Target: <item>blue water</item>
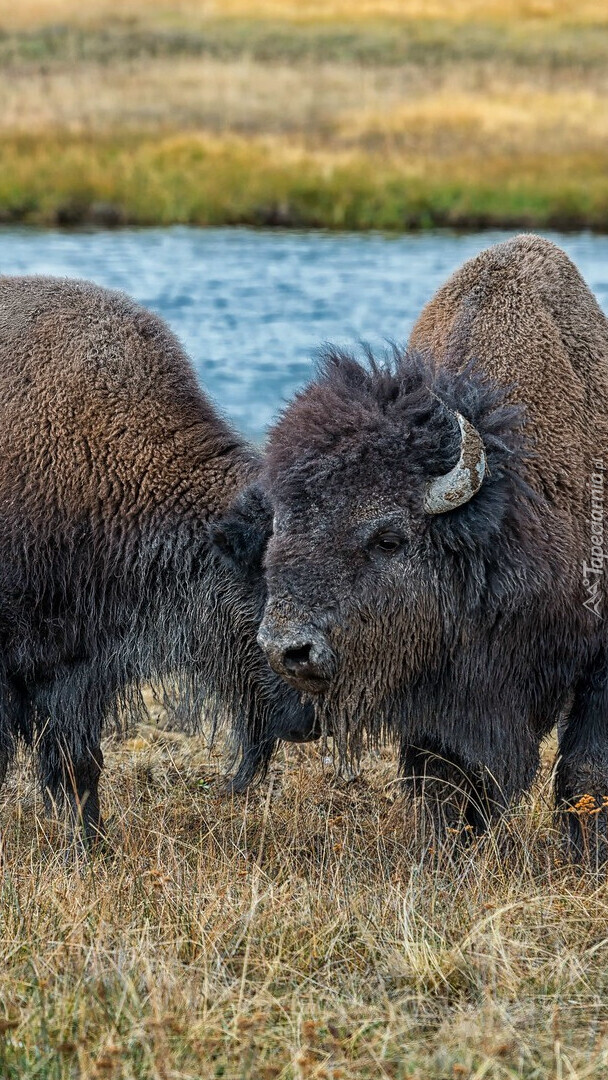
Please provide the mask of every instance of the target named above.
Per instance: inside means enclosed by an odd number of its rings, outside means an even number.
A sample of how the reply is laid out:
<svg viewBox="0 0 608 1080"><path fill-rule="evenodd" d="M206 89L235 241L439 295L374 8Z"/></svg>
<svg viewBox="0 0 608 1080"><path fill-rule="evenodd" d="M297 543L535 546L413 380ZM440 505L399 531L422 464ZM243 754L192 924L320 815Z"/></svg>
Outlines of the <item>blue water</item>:
<svg viewBox="0 0 608 1080"><path fill-rule="evenodd" d="M0 233L2 273L47 273L88 278L125 291L164 317L184 343L208 392L223 411L247 435L260 439L280 407L311 375L317 350L325 342L357 347L363 340L380 349L389 339L403 344L419 311L443 280L463 261L481 249L510 235L503 232L463 235L436 233L391 237L375 234L328 234L174 227L160 229L83 233L4 229ZM579 267L604 309L608 311L608 236L546 234L564 247Z"/></svg>

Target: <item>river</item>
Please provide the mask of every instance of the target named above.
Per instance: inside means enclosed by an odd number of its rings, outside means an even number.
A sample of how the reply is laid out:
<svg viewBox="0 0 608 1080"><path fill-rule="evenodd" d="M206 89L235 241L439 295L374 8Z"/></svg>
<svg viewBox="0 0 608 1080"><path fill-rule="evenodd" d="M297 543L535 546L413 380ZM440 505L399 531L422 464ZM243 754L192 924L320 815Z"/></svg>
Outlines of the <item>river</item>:
<svg viewBox="0 0 608 1080"><path fill-rule="evenodd" d="M502 232L466 234L434 232L396 236L174 227L115 231L69 232L5 228L0 231L3 273L42 273L90 279L125 291L164 317L183 342L205 387L222 411L246 434L259 440L278 410L311 375L318 351L325 341L358 349L363 341L380 351L388 341L404 342L419 311L434 291L457 266L481 249L510 235ZM546 234L564 248L577 264L604 309L608 312L608 237L585 234L553 234Z"/></svg>

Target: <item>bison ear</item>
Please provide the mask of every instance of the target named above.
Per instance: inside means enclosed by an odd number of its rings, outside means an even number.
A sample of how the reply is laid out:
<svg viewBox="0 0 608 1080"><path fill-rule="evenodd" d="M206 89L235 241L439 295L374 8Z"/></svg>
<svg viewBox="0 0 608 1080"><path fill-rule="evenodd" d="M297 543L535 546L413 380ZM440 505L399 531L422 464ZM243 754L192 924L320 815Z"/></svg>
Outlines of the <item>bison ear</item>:
<svg viewBox="0 0 608 1080"><path fill-rule="evenodd" d="M230 509L221 517L210 523L208 527L211 543L224 557L244 569L261 569L265 549L272 532L272 511L261 490L256 485L246 489L239 495Z"/></svg>

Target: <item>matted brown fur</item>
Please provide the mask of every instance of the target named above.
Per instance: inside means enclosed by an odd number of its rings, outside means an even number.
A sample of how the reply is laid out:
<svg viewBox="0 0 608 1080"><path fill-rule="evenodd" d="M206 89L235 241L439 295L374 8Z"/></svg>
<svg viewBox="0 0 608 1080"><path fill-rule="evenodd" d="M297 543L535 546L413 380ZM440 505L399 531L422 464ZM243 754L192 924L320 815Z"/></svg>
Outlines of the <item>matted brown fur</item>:
<svg viewBox="0 0 608 1080"><path fill-rule="evenodd" d="M243 757L239 778L243 783L265 767L276 736L308 729L311 710L271 671L255 639L264 596L261 568L254 562L237 574L209 544L208 526L259 471L260 455L235 433L207 399L180 344L162 320L123 295L86 282L44 278L0 278L0 777L5 771L20 738L36 749L44 787L56 798L65 788L80 801L89 831L99 828L97 781L102 759L99 744L103 722L135 703L142 683L158 679L181 693L182 720L196 728L203 711L230 719Z"/></svg>

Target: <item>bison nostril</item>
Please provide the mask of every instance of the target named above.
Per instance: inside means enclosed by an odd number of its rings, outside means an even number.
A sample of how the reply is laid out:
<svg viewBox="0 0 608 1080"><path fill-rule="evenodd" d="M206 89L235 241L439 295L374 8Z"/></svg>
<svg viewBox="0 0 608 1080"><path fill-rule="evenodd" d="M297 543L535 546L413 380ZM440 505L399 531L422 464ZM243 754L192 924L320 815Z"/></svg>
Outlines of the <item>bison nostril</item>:
<svg viewBox="0 0 608 1080"><path fill-rule="evenodd" d="M262 624L258 636L258 642L265 653L273 670L301 691L311 694L319 693L325 689L335 674L336 660L330 646L323 633L314 628L296 627L284 634L274 632L274 627Z"/></svg>
<svg viewBox="0 0 608 1080"><path fill-rule="evenodd" d="M298 672L300 668L310 662L311 644L308 643L301 646L285 650L283 657L283 663L286 670L292 672Z"/></svg>

